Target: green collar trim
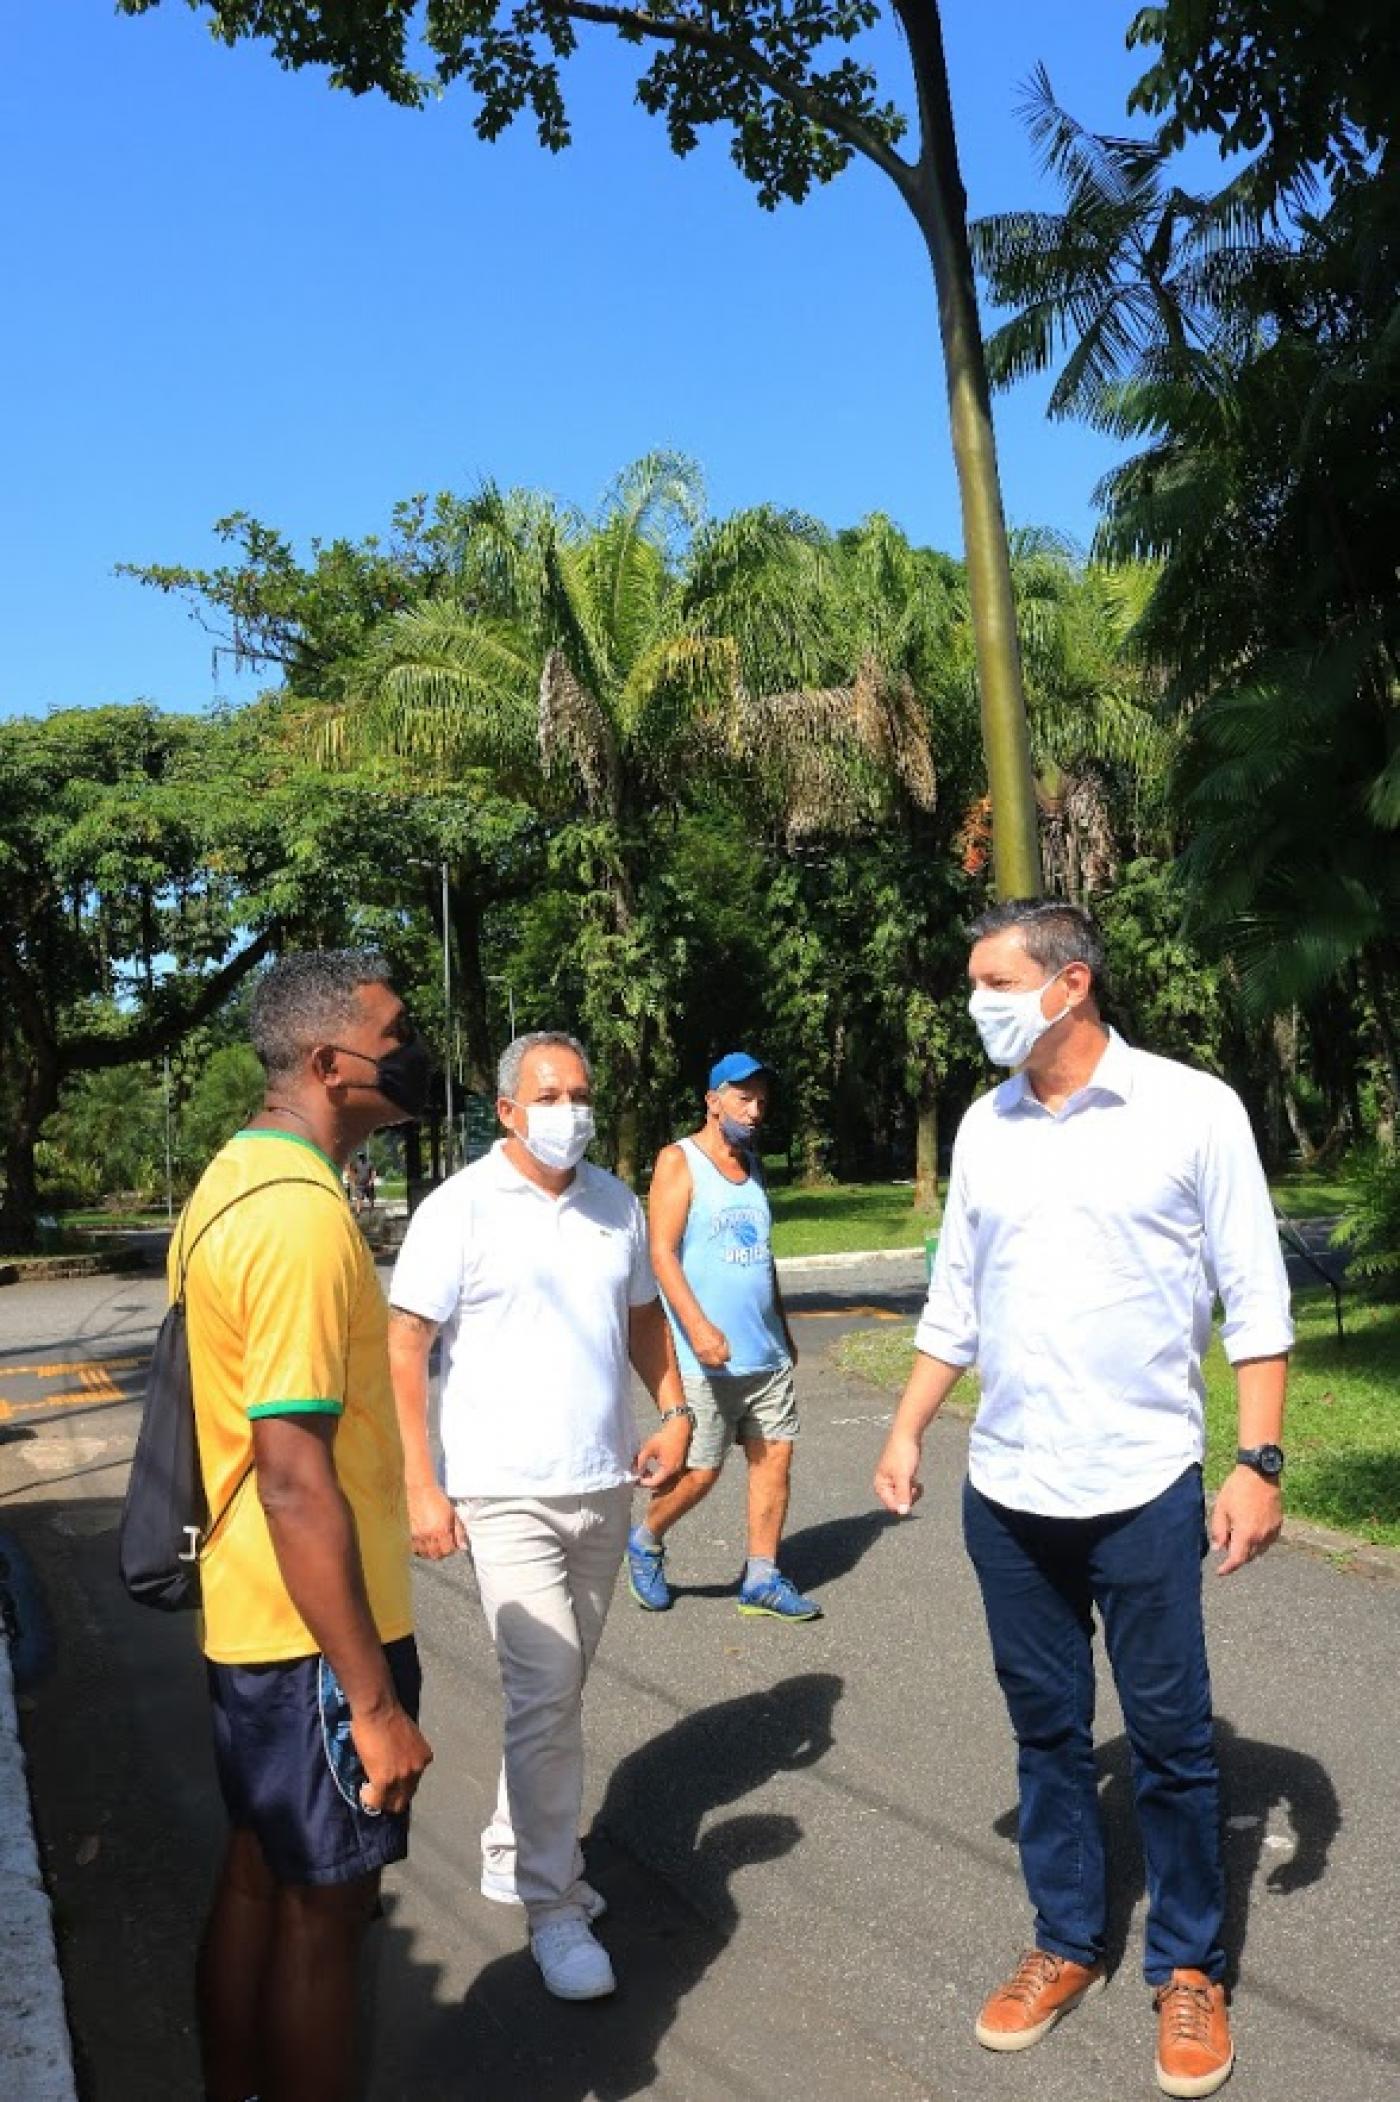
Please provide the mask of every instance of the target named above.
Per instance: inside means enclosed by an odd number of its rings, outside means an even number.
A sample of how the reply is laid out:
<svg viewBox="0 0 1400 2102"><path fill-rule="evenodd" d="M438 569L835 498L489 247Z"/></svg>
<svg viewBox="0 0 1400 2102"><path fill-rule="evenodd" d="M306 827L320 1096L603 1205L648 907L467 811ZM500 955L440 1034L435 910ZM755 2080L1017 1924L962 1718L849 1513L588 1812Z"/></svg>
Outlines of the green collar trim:
<svg viewBox="0 0 1400 2102"><path fill-rule="evenodd" d="M312 1141L296 1134L274 1129L258 1129L244 1128L234 1135L236 1139L273 1140L295 1144L310 1151L329 1168L339 1181L343 1172L330 1157Z"/></svg>

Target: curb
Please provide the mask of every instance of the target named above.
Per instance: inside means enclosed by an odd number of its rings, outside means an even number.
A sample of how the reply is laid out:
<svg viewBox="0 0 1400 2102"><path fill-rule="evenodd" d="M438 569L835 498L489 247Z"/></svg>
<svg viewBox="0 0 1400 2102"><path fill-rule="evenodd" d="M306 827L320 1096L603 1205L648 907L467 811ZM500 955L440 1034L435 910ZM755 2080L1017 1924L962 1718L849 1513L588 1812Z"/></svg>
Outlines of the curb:
<svg viewBox="0 0 1400 2102"><path fill-rule="evenodd" d="M33 1828L24 1756L19 1740L8 1636L0 1625L0 2089L7 2102L77 2102L62 1983L56 1955L51 1904L43 1882Z"/></svg>
<svg viewBox="0 0 1400 2102"><path fill-rule="evenodd" d="M1351 1534L1322 1526L1314 1522L1290 1517L1286 1512L1280 1539L1296 1548L1330 1559L1339 1569L1378 1581L1400 1582L1400 1549L1373 1544Z"/></svg>
<svg viewBox="0 0 1400 2102"><path fill-rule="evenodd" d="M913 1246L864 1251L845 1251L833 1253L790 1257L779 1256L774 1259L780 1272L834 1269L859 1265L917 1259L922 1262L925 1252L923 1244Z"/></svg>
<svg viewBox="0 0 1400 2102"><path fill-rule="evenodd" d="M0 1285L67 1280L132 1273L146 1268L144 1251L122 1249L107 1252L27 1258L21 1263L6 1263L0 1267Z"/></svg>

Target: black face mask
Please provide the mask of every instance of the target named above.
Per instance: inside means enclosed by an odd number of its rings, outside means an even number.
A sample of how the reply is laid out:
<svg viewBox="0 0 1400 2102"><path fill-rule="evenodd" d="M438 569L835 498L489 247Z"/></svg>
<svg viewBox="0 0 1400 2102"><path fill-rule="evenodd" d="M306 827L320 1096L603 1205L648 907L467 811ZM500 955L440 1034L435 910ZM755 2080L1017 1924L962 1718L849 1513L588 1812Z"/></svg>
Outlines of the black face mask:
<svg viewBox="0 0 1400 2102"><path fill-rule="evenodd" d="M325 1047L363 1060L375 1067L375 1089L388 1101L403 1112L403 1121L419 1121L425 1113L433 1068L433 1060L427 1044L417 1035L377 1060L362 1052L340 1045L329 1045Z"/></svg>

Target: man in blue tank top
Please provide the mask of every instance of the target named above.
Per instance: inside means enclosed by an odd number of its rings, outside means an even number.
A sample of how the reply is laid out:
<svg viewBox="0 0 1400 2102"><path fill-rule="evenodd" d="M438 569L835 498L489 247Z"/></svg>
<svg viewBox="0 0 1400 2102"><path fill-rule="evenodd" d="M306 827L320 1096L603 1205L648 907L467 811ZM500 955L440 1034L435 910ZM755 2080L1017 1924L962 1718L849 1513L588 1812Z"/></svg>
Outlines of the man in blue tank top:
<svg viewBox="0 0 1400 2102"><path fill-rule="evenodd" d="M733 1442L742 1442L748 1466L748 1555L738 1601L740 1613L800 1622L820 1617L822 1610L777 1569L776 1556L787 1510L793 1441L799 1430L793 1377L797 1354L784 1313L771 1250L771 1211L758 1164L757 1139L768 1103L769 1077L761 1061L742 1051L724 1056L710 1071L704 1122L697 1133L663 1149L654 1168L649 1207L652 1262L672 1326L688 1401L696 1419L686 1470L673 1486L655 1495L628 1542L629 1589L638 1604L649 1611L666 1610L673 1598L664 1573L664 1537L672 1525L711 1491Z"/></svg>

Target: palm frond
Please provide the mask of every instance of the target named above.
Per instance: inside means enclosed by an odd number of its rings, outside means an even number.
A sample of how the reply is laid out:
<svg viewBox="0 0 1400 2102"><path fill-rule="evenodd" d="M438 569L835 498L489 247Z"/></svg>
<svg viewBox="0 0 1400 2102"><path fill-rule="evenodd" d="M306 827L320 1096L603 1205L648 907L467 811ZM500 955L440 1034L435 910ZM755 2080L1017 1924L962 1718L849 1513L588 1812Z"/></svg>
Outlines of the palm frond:
<svg viewBox="0 0 1400 2102"><path fill-rule="evenodd" d="M532 775L533 715L529 699L533 667L514 630L444 601L429 601L385 621L349 677L349 702L325 717L321 731L323 756L332 764L376 753L389 753L430 766L441 779L462 767L492 766L509 782L520 782Z"/></svg>

